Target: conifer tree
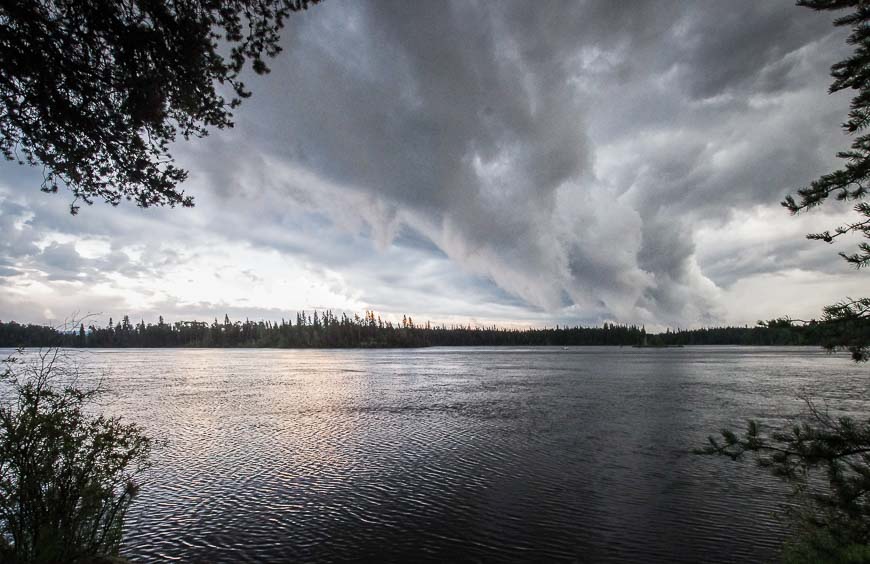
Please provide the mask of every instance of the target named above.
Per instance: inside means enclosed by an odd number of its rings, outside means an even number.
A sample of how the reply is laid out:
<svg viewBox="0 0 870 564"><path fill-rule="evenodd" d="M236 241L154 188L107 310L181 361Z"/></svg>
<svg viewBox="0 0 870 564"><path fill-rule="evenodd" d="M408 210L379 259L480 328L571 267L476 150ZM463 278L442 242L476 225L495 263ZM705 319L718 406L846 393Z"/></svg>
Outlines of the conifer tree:
<svg viewBox="0 0 870 564"><path fill-rule="evenodd" d="M842 168L822 176L797 192L797 198L789 194L782 203L792 214L802 213L823 204L830 196L840 201L854 202L853 209L857 216L854 221L823 232L809 234L807 238L832 243L841 236L851 233L870 239L870 203L865 201L870 180L870 133L865 132L870 122L870 32L870 4L860 0L800 0L798 5L821 11L851 8L851 12L834 20L834 26L851 26L852 32L846 41L855 47L852 55L832 66L831 73L834 80L828 89L830 93L849 89L857 91L851 102L848 118L842 126L847 135L856 135L849 150L838 153L838 157L844 160ZM849 298L824 309L822 320L830 324L832 332L829 348L846 348L851 351L854 359L864 361L869 359L868 342L862 338L870 318L870 298L863 297L855 299ZM840 255L857 269L870 265L870 243L862 240L854 253L841 252Z"/></svg>
<svg viewBox="0 0 870 564"><path fill-rule="evenodd" d="M833 416L816 408L812 401L807 398L808 412L806 419L787 429L766 433L756 421L750 421L743 435L723 429L720 440L710 436L709 445L699 452L724 455L737 459L748 453L756 454L759 464L790 484L802 505L793 511L801 535L786 548L785 559L795 562L870 562L870 420ZM837 155L845 161L842 168L822 176L797 192L797 197L787 196L782 203L793 215L814 209L831 197L841 201L855 202L853 207L858 219L829 231L807 235L811 239L830 243L851 232L870 239L870 205L865 201L870 174L870 134L864 132L870 123L870 4L862 0L799 0L798 5L820 11L849 10L848 14L836 18L833 25L851 27L852 31L847 41L855 49L850 57L833 65L831 72L834 80L829 89L831 93L847 89L856 90L844 128L847 134L856 135L850 149ZM827 349L849 349L854 360L860 362L870 359L868 324L870 317L870 298L851 298L825 308L821 324L828 332ZM864 240L854 254L840 253L847 262L859 269L870 265L870 245ZM773 320L764 325L769 329L791 326L788 320Z"/></svg>

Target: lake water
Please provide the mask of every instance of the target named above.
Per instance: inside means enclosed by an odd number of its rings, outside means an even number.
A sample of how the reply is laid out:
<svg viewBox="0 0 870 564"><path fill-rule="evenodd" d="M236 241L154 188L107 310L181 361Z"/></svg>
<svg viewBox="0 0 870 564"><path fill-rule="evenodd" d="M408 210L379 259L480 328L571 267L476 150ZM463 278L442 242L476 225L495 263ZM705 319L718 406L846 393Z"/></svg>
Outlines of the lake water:
<svg viewBox="0 0 870 564"><path fill-rule="evenodd" d="M784 486L751 464L686 454L723 426L742 427L747 417L771 425L782 424L781 415L801 412L800 392L855 414L867 413L868 368L812 348L695 347L681 349L587 348L482 348L398 350L100 350L86 352L80 359L90 377L101 374L112 393L107 410L143 424L151 433L169 440L130 514L123 552L137 562L176 560L187 562L388 561L764 562L775 560L785 529L775 516Z"/></svg>

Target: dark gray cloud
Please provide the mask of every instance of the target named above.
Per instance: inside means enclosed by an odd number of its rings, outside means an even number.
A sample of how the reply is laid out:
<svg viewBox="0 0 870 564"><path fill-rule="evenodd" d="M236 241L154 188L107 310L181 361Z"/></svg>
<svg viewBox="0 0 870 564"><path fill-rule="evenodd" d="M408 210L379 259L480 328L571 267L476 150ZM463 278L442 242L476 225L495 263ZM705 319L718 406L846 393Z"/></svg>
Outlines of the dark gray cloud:
<svg viewBox="0 0 870 564"><path fill-rule="evenodd" d="M594 3L409 4L333 5L294 30L290 55L275 67L285 84L265 86L263 107L276 112L286 129L250 128L252 143L352 191L365 192L400 211L455 261L534 305L556 310L566 293L574 303L626 316L638 305L660 319L695 314L682 306L710 309L710 286L693 267L692 226L701 220L725 220L733 207L775 203L785 191L821 172L831 159L818 150L834 139L833 117L843 111L842 99L815 105L824 96L826 68L841 52L842 34L833 31L828 19L785 3ZM614 152L624 159L625 172L595 175L595 158ZM291 102L273 103L276 87ZM261 108L248 115L253 124L264 118ZM296 139L285 153L279 140ZM304 145L306 159L294 157Z"/></svg>
<svg viewBox="0 0 870 564"><path fill-rule="evenodd" d="M744 278L789 268L833 273L837 256L803 249L804 242L759 230L750 252L729 243L724 233L754 209L775 207L783 195L836 165L832 155L848 142L836 129L847 107L847 96L827 96L827 68L847 52L842 31L833 30L829 18L787 2L600 2L328 2L287 23L283 53L266 79L250 77L255 96L237 112L237 128L176 149L191 174L188 191L198 197L196 210L83 209L83 218L73 218L31 193L19 203L6 199L0 223L29 214L16 242L0 247L0 279L13 279L20 268L37 269L52 280L154 277L235 245L305 263L310 272L339 273L343 292L358 302L393 311L427 308L437 315L478 316L488 309L506 318L640 321L650 323L707 323L728 317L721 309L722 293ZM71 242L56 241L29 248L46 230L110 240L112 253L85 259ZM255 285L269 283L267 274L242 266L239 275ZM724 237L698 236L719 228ZM22 179L5 182L19 191Z"/></svg>

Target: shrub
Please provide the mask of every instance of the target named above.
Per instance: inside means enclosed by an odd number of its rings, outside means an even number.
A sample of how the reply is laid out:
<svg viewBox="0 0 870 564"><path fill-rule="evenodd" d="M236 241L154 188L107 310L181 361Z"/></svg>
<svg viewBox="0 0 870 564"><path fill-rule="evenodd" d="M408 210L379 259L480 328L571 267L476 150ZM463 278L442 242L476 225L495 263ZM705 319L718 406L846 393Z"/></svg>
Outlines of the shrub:
<svg viewBox="0 0 870 564"><path fill-rule="evenodd" d="M139 426L122 422L119 418L93 414L94 401L104 392L101 386L85 389L79 387L78 369L66 352L55 348L40 351L26 359L20 354L6 359L0 373L0 561L16 563L42 563L65 562L118 555L125 514L138 490L136 480L149 466L149 456L154 444Z"/></svg>

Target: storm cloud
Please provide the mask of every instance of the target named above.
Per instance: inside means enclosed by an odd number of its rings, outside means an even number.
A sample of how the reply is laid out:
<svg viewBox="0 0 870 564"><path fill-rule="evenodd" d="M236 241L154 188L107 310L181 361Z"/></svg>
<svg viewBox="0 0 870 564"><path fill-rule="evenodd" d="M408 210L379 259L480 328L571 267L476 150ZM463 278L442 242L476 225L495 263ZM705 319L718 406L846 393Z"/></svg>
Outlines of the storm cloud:
<svg viewBox="0 0 870 564"><path fill-rule="evenodd" d="M175 147L181 164L192 172L186 191L198 198L195 210L138 210L94 205L76 218L63 217L64 197L39 195L20 172L5 179L0 223L27 216L7 231L16 238L0 245L0 282L27 278L13 275L27 265L49 280L103 283L109 297L114 279L159 278L191 261L226 265L223 273L251 285L270 284L270 274L316 280L325 290L295 302L253 303L241 292L197 299L161 282L158 288L118 283L118 295L140 295L126 301L147 314L163 306L184 315L217 308L260 311L321 306L432 314L440 319L483 319L531 323L623 321L663 326L755 321L757 304L747 303L737 312L731 289L775 273L802 271L826 279L833 295L845 269L829 247L801 239L809 225L777 209L783 196L837 165L833 155L849 143L838 129L848 106L848 95L827 95L828 67L847 53L844 31L833 29L829 18L785 2L601 2L327 2L288 22L280 55L267 78L249 77L255 96L237 111L235 129ZM90 258L80 256L75 242L58 235L109 242L109 249ZM809 301L782 313L802 315L822 304ZM808 221L837 222L836 208Z"/></svg>

